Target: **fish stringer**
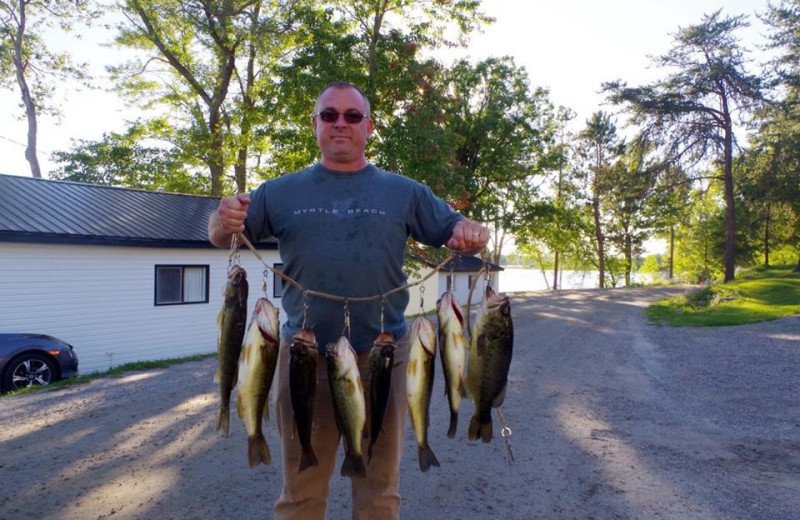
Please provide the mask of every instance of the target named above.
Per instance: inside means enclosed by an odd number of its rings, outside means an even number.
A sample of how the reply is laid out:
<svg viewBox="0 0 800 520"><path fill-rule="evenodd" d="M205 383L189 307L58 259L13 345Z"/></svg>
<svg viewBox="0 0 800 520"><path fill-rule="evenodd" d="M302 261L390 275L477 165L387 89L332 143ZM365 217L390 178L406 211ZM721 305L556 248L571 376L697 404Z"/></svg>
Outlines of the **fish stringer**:
<svg viewBox="0 0 800 520"><path fill-rule="evenodd" d="M239 234L237 233L232 235L230 246L230 250L228 268L228 274L235 265L241 265L240 261L239 242Z"/></svg>
<svg viewBox="0 0 800 520"><path fill-rule="evenodd" d="M349 340L351 334L350 311L350 303L348 298L345 298L344 303L344 327L342 332L342 336L346 336Z"/></svg>
<svg viewBox="0 0 800 520"><path fill-rule="evenodd" d="M512 434L512 429L508 426L501 408L496 408L498 416L502 425L501 435L505 442L505 448L506 446L508 465L514 465L515 461L511 444L510 438Z"/></svg>

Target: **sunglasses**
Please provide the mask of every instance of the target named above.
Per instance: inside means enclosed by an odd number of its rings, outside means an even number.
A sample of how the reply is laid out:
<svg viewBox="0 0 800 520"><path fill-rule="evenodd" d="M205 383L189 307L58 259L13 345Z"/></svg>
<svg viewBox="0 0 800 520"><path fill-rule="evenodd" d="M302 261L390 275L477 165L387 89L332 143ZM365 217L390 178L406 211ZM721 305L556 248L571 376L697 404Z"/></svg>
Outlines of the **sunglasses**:
<svg viewBox="0 0 800 520"><path fill-rule="evenodd" d="M323 121L327 123L334 123L338 121L340 113L334 109L327 108L316 114ZM351 124L358 124L367 116L355 110L347 110L342 114L346 123Z"/></svg>

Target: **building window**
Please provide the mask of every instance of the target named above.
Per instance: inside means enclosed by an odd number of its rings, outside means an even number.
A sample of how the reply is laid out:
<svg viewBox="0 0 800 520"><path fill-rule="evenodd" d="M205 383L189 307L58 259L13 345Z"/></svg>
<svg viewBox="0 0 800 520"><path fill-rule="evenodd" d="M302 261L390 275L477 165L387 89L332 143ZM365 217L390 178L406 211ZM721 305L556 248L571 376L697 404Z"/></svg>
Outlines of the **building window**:
<svg viewBox="0 0 800 520"><path fill-rule="evenodd" d="M454 273L451 273L447 275L446 282L446 290L449 291L454 291L456 290L455 283L455 277Z"/></svg>
<svg viewBox="0 0 800 520"><path fill-rule="evenodd" d="M273 273L273 298L280 298L282 295L284 280L280 277L277 274ZM283 272L283 263L273 263L273 268L278 271Z"/></svg>
<svg viewBox="0 0 800 520"><path fill-rule="evenodd" d="M205 265L192 265L188 266L174 265L155 265L155 305L166 305L196 303L208 303L209 266Z"/></svg>

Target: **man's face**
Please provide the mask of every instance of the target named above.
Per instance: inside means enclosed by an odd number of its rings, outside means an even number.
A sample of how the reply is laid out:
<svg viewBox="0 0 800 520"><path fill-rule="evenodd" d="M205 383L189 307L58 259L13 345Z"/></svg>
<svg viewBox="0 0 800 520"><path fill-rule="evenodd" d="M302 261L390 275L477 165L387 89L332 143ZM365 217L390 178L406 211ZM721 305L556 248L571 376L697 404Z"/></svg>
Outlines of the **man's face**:
<svg viewBox="0 0 800 520"><path fill-rule="evenodd" d="M312 124L322 155L322 163L327 167L344 170L359 169L367 163L364 154L366 142L373 129L372 121L367 117L356 123L348 123L343 114L348 113L366 114L366 105L364 99L358 91L352 88L329 88L320 97L317 104L317 115L312 116ZM339 112L335 121L327 122L318 114L322 112Z"/></svg>

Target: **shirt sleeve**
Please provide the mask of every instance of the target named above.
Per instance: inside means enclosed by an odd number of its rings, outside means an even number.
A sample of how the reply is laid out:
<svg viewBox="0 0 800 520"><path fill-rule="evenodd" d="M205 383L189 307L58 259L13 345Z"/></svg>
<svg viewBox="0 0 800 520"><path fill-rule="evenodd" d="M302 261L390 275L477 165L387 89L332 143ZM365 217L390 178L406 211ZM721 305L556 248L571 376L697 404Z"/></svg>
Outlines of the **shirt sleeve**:
<svg viewBox="0 0 800 520"><path fill-rule="evenodd" d="M251 242L256 243L260 241L273 236L273 232L270 225L267 209L267 182L264 182L256 189L250 193L250 204L247 217L245 221L245 235Z"/></svg>
<svg viewBox="0 0 800 520"><path fill-rule="evenodd" d="M415 182L411 217L409 222L410 234L415 240L432 247L439 247L445 244L452 234L453 229L458 221L462 219L462 215L452 209L445 201L434 195L430 188L419 183Z"/></svg>

